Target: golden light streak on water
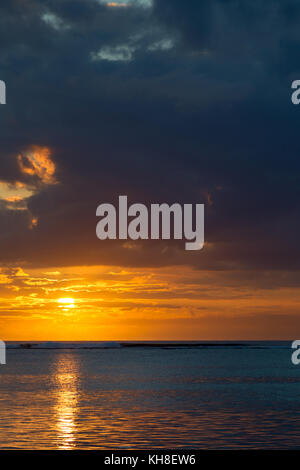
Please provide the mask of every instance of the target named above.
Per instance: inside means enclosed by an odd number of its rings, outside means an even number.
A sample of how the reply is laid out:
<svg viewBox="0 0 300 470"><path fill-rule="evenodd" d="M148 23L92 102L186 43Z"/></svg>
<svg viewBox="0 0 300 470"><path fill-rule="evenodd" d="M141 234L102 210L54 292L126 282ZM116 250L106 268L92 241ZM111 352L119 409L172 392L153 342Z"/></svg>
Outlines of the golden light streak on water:
<svg viewBox="0 0 300 470"><path fill-rule="evenodd" d="M53 378L57 388L55 405L56 428L57 434L58 448L66 450L71 449L75 447L75 439L76 421L78 410L78 389L77 385L78 377L78 363L76 358L73 354L63 353L59 356Z"/></svg>

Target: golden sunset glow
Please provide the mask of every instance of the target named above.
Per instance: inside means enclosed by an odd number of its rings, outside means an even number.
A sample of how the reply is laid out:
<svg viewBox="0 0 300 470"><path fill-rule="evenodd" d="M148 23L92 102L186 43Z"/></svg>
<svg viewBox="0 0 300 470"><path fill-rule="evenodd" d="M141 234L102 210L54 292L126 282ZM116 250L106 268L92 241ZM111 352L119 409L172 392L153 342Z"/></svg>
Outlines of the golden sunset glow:
<svg viewBox="0 0 300 470"><path fill-rule="evenodd" d="M129 268L110 266L73 267L45 269L29 269L19 267L0 270L0 327L4 340L102 340L191 339L237 339L258 337L257 331L261 330L261 338L284 335L296 323L299 308L300 294L288 287L277 289L269 289L269 279L261 280L262 287L257 288L257 279L250 274L237 272L235 277L229 278L226 271L215 272L194 270L188 267L168 268ZM284 315L282 313L282 304L286 305ZM274 277L273 283L278 282L279 278Z"/></svg>
<svg viewBox="0 0 300 470"><path fill-rule="evenodd" d="M74 304L75 302L73 298L60 298L59 300L58 298L58 303L61 304L67 304L68 306L72 305L74 308Z"/></svg>
<svg viewBox="0 0 300 470"><path fill-rule="evenodd" d="M75 307L75 300L72 298L59 298L57 302L59 303L59 307L62 308L63 311L67 312Z"/></svg>

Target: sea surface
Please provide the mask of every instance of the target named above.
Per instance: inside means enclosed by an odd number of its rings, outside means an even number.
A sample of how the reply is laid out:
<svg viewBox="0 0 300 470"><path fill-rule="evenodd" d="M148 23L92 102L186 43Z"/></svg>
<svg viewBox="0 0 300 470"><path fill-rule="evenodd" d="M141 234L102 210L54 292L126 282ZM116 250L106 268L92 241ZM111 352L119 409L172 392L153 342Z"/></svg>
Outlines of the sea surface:
<svg viewBox="0 0 300 470"><path fill-rule="evenodd" d="M291 342L255 342L147 343L37 343L8 343L7 365L0 365L0 449L161 449L165 448L182 449L300 449L300 367L291 363Z"/></svg>

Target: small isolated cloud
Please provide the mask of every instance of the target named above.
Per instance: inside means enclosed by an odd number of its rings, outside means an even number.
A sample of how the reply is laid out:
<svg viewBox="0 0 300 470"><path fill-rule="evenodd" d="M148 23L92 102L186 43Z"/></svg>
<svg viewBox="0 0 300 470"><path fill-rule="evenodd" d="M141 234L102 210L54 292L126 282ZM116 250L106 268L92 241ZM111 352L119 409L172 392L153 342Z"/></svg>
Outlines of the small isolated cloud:
<svg viewBox="0 0 300 470"><path fill-rule="evenodd" d="M36 227L38 226L38 217L32 216L29 224L29 228L32 230Z"/></svg>
<svg viewBox="0 0 300 470"><path fill-rule="evenodd" d="M42 21L55 30L58 31L69 29L70 26L63 21L60 17L55 14L51 12L46 12L48 13L44 13L41 17Z"/></svg>
<svg viewBox="0 0 300 470"><path fill-rule="evenodd" d="M105 46L95 53L91 53L91 59L94 61L102 60L113 61L113 62L118 61L123 61L128 62L132 60L135 49L133 46L125 45L120 45L115 47L109 46Z"/></svg>
<svg viewBox="0 0 300 470"><path fill-rule="evenodd" d="M49 184L55 184L56 182L54 175L56 170L55 165L51 158L51 153L49 148L45 147L41 147L34 145L28 150L23 153L18 155L18 162L22 173L32 176L36 176L42 183Z"/></svg>
<svg viewBox="0 0 300 470"><path fill-rule="evenodd" d="M169 38L166 38L155 42L149 46L148 50L152 51L163 50L161 51L166 51L172 49L174 46L174 42L173 40Z"/></svg>
<svg viewBox="0 0 300 470"><path fill-rule="evenodd" d="M111 2L109 2L106 0L98 0L100 4L103 4L110 8L114 8L131 7L129 6L138 7L151 8L153 5L153 0L119 0Z"/></svg>
<svg viewBox="0 0 300 470"><path fill-rule="evenodd" d="M127 7L130 5L127 3L111 2L109 2L105 4L109 7Z"/></svg>

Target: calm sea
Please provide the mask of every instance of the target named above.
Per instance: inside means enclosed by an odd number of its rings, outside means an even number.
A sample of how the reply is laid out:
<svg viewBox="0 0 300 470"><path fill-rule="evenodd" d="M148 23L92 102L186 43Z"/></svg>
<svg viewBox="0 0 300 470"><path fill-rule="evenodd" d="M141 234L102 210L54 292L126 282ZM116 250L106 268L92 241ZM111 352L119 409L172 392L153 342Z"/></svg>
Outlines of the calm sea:
<svg viewBox="0 0 300 470"><path fill-rule="evenodd" d="M300 449L300 366L294 366L291 362L291 344L284 342L253 342L249 343L211 343L179 345L170 343L155 345L145 344L132 347L132 343L47 343L21 346L10 342L7 354L7 365L0 365L0 449L125 449L192 448L196 449L259 448Z"/></svg>

